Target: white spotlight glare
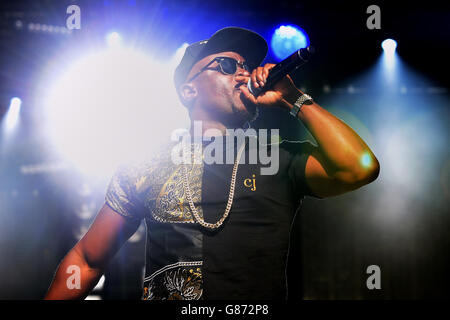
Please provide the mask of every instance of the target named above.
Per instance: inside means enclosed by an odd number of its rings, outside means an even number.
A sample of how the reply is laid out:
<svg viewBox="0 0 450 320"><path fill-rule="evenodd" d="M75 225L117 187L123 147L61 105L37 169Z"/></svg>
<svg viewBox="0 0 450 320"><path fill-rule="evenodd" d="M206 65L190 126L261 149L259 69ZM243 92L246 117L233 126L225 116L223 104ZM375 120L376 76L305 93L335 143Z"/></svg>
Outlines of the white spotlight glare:
<svg viewBox="0 0 450 320"><path fill-rule="evenodd" d="M175 65L178 65L180 62L184 54L186 49L189 45L188 43L183 43L176 51L174 55L172 56L172 60Z"/></svg>
<svg viewBox="0 0 450 320"><path fill-rule="evenodd" d="M395 51L397 46L397 42L395 40L391 39L387 39L383 41L381 45L386 54L394 54Z"/></svg>
<svg viewBox="0 0 450 320"><path fill-rule="evenodd" d="M173 88L172 73L168 72L169 62L156 61L150 54L121 46L119 51L111 48L90 54L76 61L50 83L44 93L47 118L47 125L50 141L63 156L83 173L96 178L110 177L114 169L121 163L144 158L156 149L158 145L170 139L170 134L174 128L186 127L189 125L187 111L179 102L175 89Z"/></svg>
<svg viewBox="0 0 450 320"><path fill-rule="evenodd" d="M10 131L14 128L15 128L18 122L21 107L21 103L22 103L21 99L17 97L15 97L11 99L11 100L9 108L5 117L5 127L6 131Z"/></svg>
<svg viewBox="0 0 450 320"><path fill-rule="evenodd" d="M116 32L110 32L106 37L106 39L108 46L113 47L117 47L121 45L121 36Z"/></svg>
<svg viewBox="0 0 450 320"><path fill-rule="evenodd" d="M383 41L381 45L383 49L384 55L383 53L383 58L387 79L390 83L394 80L395 72L394 73L396 62L397 56L395 50L396 52L397 43L395 40L391 39L387 39Z"/></svg>

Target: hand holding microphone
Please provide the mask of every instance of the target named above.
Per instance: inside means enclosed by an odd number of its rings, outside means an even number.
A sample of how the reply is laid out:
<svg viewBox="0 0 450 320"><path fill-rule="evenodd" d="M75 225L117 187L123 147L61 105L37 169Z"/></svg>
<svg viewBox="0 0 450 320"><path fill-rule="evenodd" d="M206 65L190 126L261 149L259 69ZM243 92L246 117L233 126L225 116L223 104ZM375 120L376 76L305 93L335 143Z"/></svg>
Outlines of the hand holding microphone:
<svg viewBox="0 0 450 320"><path fill-rule="evenodd" d="M311 57L315 51L314 47L308 46L307 48L303 48L298 50L282 61L277 64L271 69L269 74L266 80L264 87L255 88L251 82L251 78L248 83L247 86L249 90L254 96L258 96L262 92L269 89L276 83L289 73L295 70L307 62L308 62Z"/></svg>
<svg viewBox="0 0 450 320"><path fill-rule="evenodd" d="M289 95L290 87L296 88L291 79L289 78L290 83L285 86L287 92L281 92L285 90L274 90L274 86L290 73L308 62L315 51L313 47L309 45L309 47L298 50L282 61L275 65L271 64L267 64L263 67L259 67L254 70L252 75L247 84L242 90L248 99L254 103L262 106L266 105L267 106L278 104ZM254 85L254 79L258 83L261 78L265 78L263 85ZM296 92L292 92L292 95L298 95L298 88Z"/></svg>

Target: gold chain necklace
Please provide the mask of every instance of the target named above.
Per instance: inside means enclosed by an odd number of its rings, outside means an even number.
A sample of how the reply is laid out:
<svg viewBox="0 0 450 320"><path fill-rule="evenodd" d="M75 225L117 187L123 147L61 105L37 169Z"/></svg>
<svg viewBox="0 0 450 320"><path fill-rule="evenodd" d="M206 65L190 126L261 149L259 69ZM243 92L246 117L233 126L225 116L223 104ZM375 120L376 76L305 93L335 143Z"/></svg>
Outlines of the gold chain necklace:
<svg viewBox="0 0 450 320"><path fill-rule="evenodd" d="M241 156L246 144L245 140L239 151L235 160L233 168L231 181L230 186L230 190L227 205L224 213L221 219L219 219L215 224L211 223L205 222L203 218L199 214L194 204L192 199L192 195L189 187L187 175L188 175L187 168L187 164L182 165L184 166L183 175L183 184L185 193L191 210L197 222L204 227L210 229L216 229L220 227L227 218L233 202L235 189L235 185L237 172L238 167Z"/></svg>

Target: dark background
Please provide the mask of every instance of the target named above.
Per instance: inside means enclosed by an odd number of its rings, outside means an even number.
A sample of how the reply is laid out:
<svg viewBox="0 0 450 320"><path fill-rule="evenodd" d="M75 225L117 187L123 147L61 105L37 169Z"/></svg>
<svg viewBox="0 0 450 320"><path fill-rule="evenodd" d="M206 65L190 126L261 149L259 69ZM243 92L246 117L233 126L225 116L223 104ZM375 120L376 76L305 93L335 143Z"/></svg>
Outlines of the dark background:
<svg viewBox="0 0 450 320"><path fill-rule="evenodd" d="M23 122L19 141L9 153L0 153L0 299L41 299L46 292L58 263L77 240L76 235L90 224L94 213L102 205L104 193L103 184L89 181L70 169L31 175L21 174L21 165L56 160L39 135L36 82L46 64L62 49L82 50L85 43L103 42L104 33L111 27L128 32L144 43L150 43L159 58L171 54L184 42L192 42L207 38L218 29L230 25L245 27L257 31L269 40L274 27L286 23L296 24L307 30L311 42L317 49L314 59L293 75L296 84L305 89L325 108L338 106L343 110L354 113L375 137L380 127L375 124L381 119L400 124L404 119L395 117L400 110L402 115L422 111L439 120L439 141L420 139L430 145L436 144L432 155L418 152L422 171L428 172L427 184L419 186L420 192L406 195L400 185L384 183L383 169L390 157L380 158L381 175L374 183L349 194L324 200L307 198L296 218L293 230L288 272L290 299L397 299L448 298L449 202L449 151L447 146L449 134L449 80L447 71L450 52L450 6L430 1L415 5L411 2L349 1L278 1L271 3L256 1L196 1L192 0L140 1L52 1L37 0L33 1L1 1L0 9L0 118L6 113L11 97L18 96L24 101L22 112ZM136 299L140 297L140 286L144 257L144 240L142 227L139 238L126 244L108 268L104 287L97 293L106 299ZM362 76L376 64L381 54L380 42L388 37L398 40L398 52L403 65L415 75L404 79L417 89L402 100L382 93L385 88L371 86L371 82ZM69 4L78 4L82 11L82 28L64 36L28 31L26 26L29 21L64 26L66 17L65 10ZM256 127L281 127L281 135L286 138L311 138L305 130L296 130L298 123L284 114L263 111ZM366 267L377 264L381 268L382 290L368 290L366 286ZM381 9L381 30L368 30L366 7L376 3ZM396 197L404 204L397 216L389 216L390 201L386 194ZM408 143L414 146L416 137L432 129L433 122L425 121L425 125L416 127ZM365 86L365 94L348 95L347 87L358 82ZM370 146L376 155L386 141L374 138ZM75 212L81 208L92 213L81 218ZM270 51L266 61L276 61ZM22 21L24 27L17 28L17 20ZM325 84L332 89L329 93L323 89Z"/></svg>

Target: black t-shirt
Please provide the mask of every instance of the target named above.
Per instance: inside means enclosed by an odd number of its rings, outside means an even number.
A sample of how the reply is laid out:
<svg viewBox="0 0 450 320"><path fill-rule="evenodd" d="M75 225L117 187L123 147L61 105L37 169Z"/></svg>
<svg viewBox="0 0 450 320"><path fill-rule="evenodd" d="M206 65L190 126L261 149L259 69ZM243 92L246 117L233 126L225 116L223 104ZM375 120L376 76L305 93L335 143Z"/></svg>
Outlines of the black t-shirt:
<svg viewBox="0 0 450 320"><path fill-rule="evenodd" d="M290 229L296 211L305 195L314 196L306 185L304 176L306 161L314 146L308 142L279 144L279 167L275 175L261 175L261 167L268 167L259 161L255 164L250 162L249 156L255 146L248 142L245 148L245 161L241 158L236 177L234 200L228 217L220 228L213 230L206 229L197 222L189 206L183 185L183 165L174 163L170 155L175 143L166 146L164 150L151 160L121 167L112 178L106 196L106 202L114 211L131 219L145 219L147 228L146 265L143 299L286 299L286 268ZM233 165L201 162L187 165L189 185L195 207L206 222L214 223L222 217L229 197ZM205 144L191 144L192 149L205 148ZM236 144L233 155L237 154ZM227 152L225 145L223 153Z"/></svg>

